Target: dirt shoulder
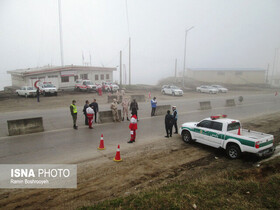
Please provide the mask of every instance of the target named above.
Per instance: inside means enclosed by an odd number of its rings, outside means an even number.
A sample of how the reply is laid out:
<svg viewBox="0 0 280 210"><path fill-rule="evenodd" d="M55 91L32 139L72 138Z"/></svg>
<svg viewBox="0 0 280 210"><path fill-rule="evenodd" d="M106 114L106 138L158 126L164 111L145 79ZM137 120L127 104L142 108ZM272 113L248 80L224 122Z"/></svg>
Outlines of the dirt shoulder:
<svg viewBox="0 0 280 210"><path fill-rule="evenodd" d="M179 183L184 180L194 181L202 177L213 176L220 173L228 171L251 168L259 159L251 155L244 155L242 159L233 161L226 158L224 151L219 150L198 144L184 144L179 136L167 139L163 138L157 139L151 139L150 144L134 144L128 149L122 150L121 154L124 161L117 163L112 161L114 154L105 154L101 157L84 161L78 163L78 189L60 189L4 190L0 190L0 206L4 209L14 209L18 208L31 209L75 209L79 207L92 205L101 201L115 198L121 196L127 196L150 190L154 190L175 181ZM279 144L280 132L279 134L280 123L279 119L280 113L276 113L270 115L244 120L244 126L253 130L261 131L274 134Z"/></svg>
<svg viewBox="0 0 280 210"><path fill-rule="evenodd" d="M74 98L77 102L77 106L83 106L86 100L93 101L94 98L96 98L99 104L106 104L108 99L107 100L108 94L106 93L101 96L97 95L97 93L77 92L66 92L61 92L56 96L46 96L48 97L40 96L40 103L37 103L37 98L27 98L16 96L7 97L3 98L0 97L0 108L1 112L19 111L32 110L38 110L51 109L63 107L68 107L71 103ZM171 100L191 99L195 98L224 97L235 97L248 95L261 94L273 94L275 90L265 89L263 90L242 90L230 91L226 93L213 94L213 95L202 93L198 93L194 91L187 91L182 97L166 95L162 95L160 91L151 91L151 97L156 96L158 101ZM149 90L136 90L132 91L126 91L126 97L130 97L132 95L145 95L147 101L149 101Z"/></svg>

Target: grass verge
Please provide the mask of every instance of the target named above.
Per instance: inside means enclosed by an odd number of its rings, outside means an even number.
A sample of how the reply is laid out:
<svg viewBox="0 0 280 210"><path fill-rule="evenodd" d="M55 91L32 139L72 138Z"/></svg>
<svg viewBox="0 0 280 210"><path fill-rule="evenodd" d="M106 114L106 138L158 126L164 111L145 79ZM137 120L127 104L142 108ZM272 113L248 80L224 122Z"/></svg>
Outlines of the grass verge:
<svg viewBox="0 0 280 210"><path fill-rule="evenodd" d="M253 167L245 170L231 171L224 171L197 179L187 180L179 182L174 181L166 186L132 195L104 201L89 207L82 207L81 210L98 209L197 209L280 209L279 188L280 190L280 157L279 157L265 163L259 167Z"/></svg>

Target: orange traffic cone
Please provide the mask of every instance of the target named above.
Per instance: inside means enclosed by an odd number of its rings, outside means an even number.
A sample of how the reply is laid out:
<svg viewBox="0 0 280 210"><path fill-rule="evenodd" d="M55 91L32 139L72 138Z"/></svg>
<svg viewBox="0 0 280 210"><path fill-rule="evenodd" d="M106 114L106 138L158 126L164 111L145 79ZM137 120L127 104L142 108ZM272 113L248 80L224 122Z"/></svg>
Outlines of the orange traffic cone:
<svg viewBox="0 0 280 210"><path fill-rule="evenodd" d="M118 145L118 146L115 158L114 157L114 161L118 162L122 161L122 160L120 156L120 145Z"/></svg>
<svg viewBox="0 0 280 210"><path fill-rule="evenodd" d="M241 131L239 126L238 133L237 135L241 135Z"/></svg>
<svg viewBox="0 0 280 210"><path fill-rule="evenodd" d="M105 149L104 145L103 134L101 134L100 144L98 148L100 150L104 150Z"/></svg>

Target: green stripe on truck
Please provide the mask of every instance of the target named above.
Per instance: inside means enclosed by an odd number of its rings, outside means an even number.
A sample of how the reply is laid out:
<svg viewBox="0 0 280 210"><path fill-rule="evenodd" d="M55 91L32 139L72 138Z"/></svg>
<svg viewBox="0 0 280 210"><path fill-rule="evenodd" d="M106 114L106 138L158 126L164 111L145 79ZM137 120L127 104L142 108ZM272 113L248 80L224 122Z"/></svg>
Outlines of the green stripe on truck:
<svg viewBox="0 0 280 210"><path fill-rule="evenodd" d="M234 139L238 141L243 145L249 146L251 147L255 147L255 142L251 141L236 137L226 135L226 136L223 134L218 134L214 132L209 131L205 134L205 133L202 134L206 135L210 136L217 135L217 139L218 138L223 140ZM200 129L193 129L186 127L182 127L182 129L187 129L194 132L199 133L200 133ZM261 143L260 147L264 146Z"/></svg>

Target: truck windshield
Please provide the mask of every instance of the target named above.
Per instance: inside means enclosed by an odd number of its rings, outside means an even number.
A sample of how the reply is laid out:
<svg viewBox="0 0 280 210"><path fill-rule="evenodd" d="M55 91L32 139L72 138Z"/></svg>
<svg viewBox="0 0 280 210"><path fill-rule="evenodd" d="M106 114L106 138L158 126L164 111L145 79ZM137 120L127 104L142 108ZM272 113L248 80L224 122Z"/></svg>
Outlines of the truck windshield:
<svg viewBox="0 0 280 210"><path fill-rule="evenodd" d="M240 123L239 122L236 122L228 124L227 132L228 131L236 130L240 128Z"/></svg>
<svg viewBox="0 0 280 210"><path fill-rule="evenodd" d="M51 88L55 86L51 84L50 84L44 84L44 87L49 88Z"/></svg>
<svg viewBox="0 0 280 210"><path fill-rule="evenodd" d="M85 82L86 85L92 85L94 84L90 81Z"/></svg>

